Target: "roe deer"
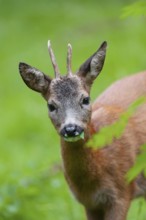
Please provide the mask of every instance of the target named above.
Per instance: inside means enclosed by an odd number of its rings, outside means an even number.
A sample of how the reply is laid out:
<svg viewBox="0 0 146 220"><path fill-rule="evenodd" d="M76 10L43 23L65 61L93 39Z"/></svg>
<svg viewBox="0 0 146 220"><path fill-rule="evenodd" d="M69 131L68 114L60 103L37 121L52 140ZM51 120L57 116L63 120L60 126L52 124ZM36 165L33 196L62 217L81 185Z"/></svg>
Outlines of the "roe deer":
<svg viewBox="0 0 146 220"><path fill-rule="evenodd" d="M103 127L111 124L116 121L123 112L125 112L129 105L140 96L146 96L146 72L142 72L125 78L114 83L104 92L103 92L91 106L90 101L90 90L93 82L102 69L105 60L107 43L103 42L99 49L88 59L83 63L77 72L73 75L71 69L71 65L72 49L70 44L68 45L67 62L67 75L61 77L50 42L48 42L48 47L55 74L54 80L35 68L23 63L18 64L21 76L28 87L42 94L48 105L49 116L59 135L61 140L61 149L65 176L71 190L77 199L85 208L88 220L125 220L131 201L134 197L146 195L146 181L142 173L131 183L126 182L125 175L135 162L136 156L139 152L139 147L146 142L146 105L144 104L136 110L134 114L129 120L124 132L120 138L114 139L112 143L100 149L95 149L85 146L88 140Z"/></svg>

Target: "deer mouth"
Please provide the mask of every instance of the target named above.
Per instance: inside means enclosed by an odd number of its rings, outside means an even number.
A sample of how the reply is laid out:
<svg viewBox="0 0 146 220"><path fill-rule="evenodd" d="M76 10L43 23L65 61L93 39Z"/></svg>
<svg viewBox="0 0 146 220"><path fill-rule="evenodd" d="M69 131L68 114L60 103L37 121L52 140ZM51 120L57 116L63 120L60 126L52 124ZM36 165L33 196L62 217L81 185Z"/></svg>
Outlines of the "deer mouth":
<svg viewBox="0 0 146 220"><path fill-rule="evenodd" d="M65 137L66 136L63 137L65 141L70 142L75 142L81 139L85 140L84 139L84 132L80 133L82 134L72 137L67 136Z"/></svg>
<svg viewBox="0 0 146 220"><path fill-rule="evenodd" d="M65 141L71 142L75 142L81 139L84 139L84 132L83 128L80 127L80 126L73 124L69 124L65 126L64 127L61 131L60 133L62 137L63 137Z"/></svg>

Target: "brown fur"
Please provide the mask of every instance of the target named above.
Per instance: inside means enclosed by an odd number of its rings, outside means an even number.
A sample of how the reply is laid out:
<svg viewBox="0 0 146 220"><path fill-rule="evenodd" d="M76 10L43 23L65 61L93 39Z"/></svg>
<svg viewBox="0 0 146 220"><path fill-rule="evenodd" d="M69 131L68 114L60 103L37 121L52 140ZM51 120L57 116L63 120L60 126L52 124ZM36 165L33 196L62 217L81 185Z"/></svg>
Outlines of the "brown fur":
<svg viewBox="0 0 146 220"><path fill-rule="evenodd" d="M28 87L36 91L41 93L51 107L49 114L52 121L58 133L62 135L61 130L73 120L76 126L84 130L85 136L84 140L81 139L75 142L67 142L61 135L61 149L64 167L64 173L71 190L79 202L83 204L85 208L88 220L125 220L132 198L139 196L146 196L146 180L141 173L132 183L127 183L125 176L128 171L133 165L139 152L139 147L146 142L146 103L138 108L134 115L131 116L124 132L119 139L114 139L112 144L105 146L100 149L90 148L86 146L87 141L91 138L93 134L98 133L100 129L115 122L120 117L121 113L125 112L131 103L141 96L146 96L146 72L140 73L123 79L116 82L98 97L91 107L89 103L83 102L83 99L89 96L91 86L94 80L98 75L102 68L104 63L106 51L106 41L101 46L79 69L75 76L71 75L52 80L35 68L23 63L19 66L21 76Z"/></svg>
<svg viewBox="0 0 146 220"><path fill-rule="evenodd" d="M72 191L73 191L77 199L86 207L89 219L121 220L125 219L131 199L142 191L144 196L146 193L146 182L141 175L141 184L137 185L140 176L133 182L129 184L125 181L125 176L129 169L134 163L139 147L144 143L146 143L146 106L142 105L130 120L124 133L120 139L113 142L112 145L106 147L99 150L94 150L91 148L85 148L85 143L81 141L80 144L72 143L65 143L62 139L62 154L64 161L65 175ZM146 96L146 71L142 73L126 78L112 85L111 89L106 90L95 102L93 105L92 117L90 126L91 130L91 134L100 130L104 126L108 125L114 122L124 110L122 107L127 108L131 102L132 102L140 96ZM116 97L116 87L120 82L120 86L118 89L119 93L126 92L127 94L126 99L128 103L121 103L121 100L119 96ZM132 94L128 83L126 88L127 79L132 81L132 88L136 95ZM139 94L135 92L141 81L145 86L139 90ZM111 106L106 106L107 103L110 103L110 96L114 100ZM94 201L92 198L97 192L97 197ZM97 201L100 194L103 199ZM104 101L101 105L102 100L101 97L104 97ZM137 81L133 81L135 77ZM120 89L126 87L121 91ZM113 214L106 214L110 212Z"/></svg>

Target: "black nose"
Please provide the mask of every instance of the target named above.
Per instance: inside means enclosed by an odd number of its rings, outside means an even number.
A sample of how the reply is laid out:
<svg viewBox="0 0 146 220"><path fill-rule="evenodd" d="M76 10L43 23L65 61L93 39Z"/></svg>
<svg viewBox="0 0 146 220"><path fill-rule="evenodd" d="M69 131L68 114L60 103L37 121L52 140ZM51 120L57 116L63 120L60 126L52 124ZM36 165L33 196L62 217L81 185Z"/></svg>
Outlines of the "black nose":
<svg viewBox="0 0 146 220"><path fill-rule="evenodd" d="M67 135L70 136L74 136L76 131L76 126L71 124L69 125L64 128Z"/></svg>
<svg viewBox="0 0 146 220"><path fill-rule="evenodd" d="M83 131L83 129L81 127L74 124L69 124L67 125L62 129L61 134L63 136L74 137L80 135Z"/></svg>

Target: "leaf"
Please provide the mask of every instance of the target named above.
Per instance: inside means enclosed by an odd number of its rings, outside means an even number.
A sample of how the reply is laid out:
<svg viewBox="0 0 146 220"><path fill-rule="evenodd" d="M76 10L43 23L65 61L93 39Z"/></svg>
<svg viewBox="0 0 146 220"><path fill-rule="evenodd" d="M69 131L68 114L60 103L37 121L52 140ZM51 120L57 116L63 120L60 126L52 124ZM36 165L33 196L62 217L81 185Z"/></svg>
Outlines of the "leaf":
<svg viewBox="0 0 146 220"><path fill-rule="evenodd" d="M129 182L130 182L137 177L137 175L143 171L145 176L146 176L146 144L144 145L142 145L141 148L141 152L137 157L136 161L134 165L128 172L126 176L126 177L128 181Z"/></svg>
<svg viewBox="0 0 146 220"><path fill-rule="evenodd" d="M86 145L88 147L97 148L101 148L105 146L110 145L113 141L113 139L117 139L121 137L127 125L129 119L140 105L142 105L145 101L146 103L146 98L144 97L140 97L140 98L135 101L135 102L130 105L126 112L123 113L117 121L110 125L105 127L101 128L101 130L90 139Z"/></svg>
<svg viewBox="0 0 146 220"><path fill-rule="evenodd" d="M129 212L128 211L128 216L127 220L145 220L146 218L146 203L144 198L138 198L133 201Z"/></svg>
<svg viewBox="0 0 146 220"><path fill-rule="evenodd" d="M123 8L121 18L125 18L131 16L138 16L143 15L141 16L146 16L146 2L144 1L138 1L134 3L127 6Z"/></svg>

